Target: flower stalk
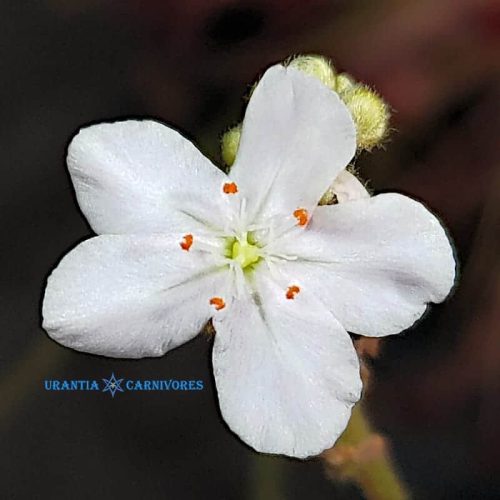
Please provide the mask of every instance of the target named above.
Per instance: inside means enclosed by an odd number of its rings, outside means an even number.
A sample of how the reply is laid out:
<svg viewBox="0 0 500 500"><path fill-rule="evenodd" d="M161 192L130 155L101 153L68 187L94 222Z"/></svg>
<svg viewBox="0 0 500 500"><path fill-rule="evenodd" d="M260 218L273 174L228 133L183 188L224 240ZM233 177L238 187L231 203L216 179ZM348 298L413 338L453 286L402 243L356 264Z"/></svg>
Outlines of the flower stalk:
<svg viewBox="0 0 500 500"><path fill-rule="evenodd" d="M363 404L359 403L353 410L348 426L333 448L324 452L322 456L328 471L332 477L353 481L360 487L367 500L406 500L410 498L406 488L399 476L394 463L390 456L386 439L374 432L367 418Z"/></svg>

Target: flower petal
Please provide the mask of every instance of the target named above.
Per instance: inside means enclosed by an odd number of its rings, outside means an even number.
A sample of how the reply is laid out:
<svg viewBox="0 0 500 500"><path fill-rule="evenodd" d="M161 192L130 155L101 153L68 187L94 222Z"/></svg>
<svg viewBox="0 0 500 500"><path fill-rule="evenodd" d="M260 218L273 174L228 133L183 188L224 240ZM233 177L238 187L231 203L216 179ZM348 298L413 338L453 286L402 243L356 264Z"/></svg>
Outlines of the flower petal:
<svg viewBox="0 0 500 500"><path fill-rule="evenodd" d="M275 215L290 215L298 208L312 210L340 171L346 167L356 150L356 134L351 115L336 93L329 89L318 80L295 69L276 65L267 71L255 89L246 110L237 157L230 174L248 199L248 216L253 221L258 214L263 219Z"/></svg>
<svg viewBox="0 0 500 500"><path fill-rule="evenodd" d="M68 347L90 353L123 358L137 358L149 356L159 356L194 337L211 317L213 310L209 303L210 298L221 293L226 273L218 270L213 259L209 254L192 250L188 252L183 251L174 237L159 235L149 236L103 235L84 241L64 257L58 266L49 277L43 304L43 327L54 340Z"/></svg>
<svg viewBox="0 0 500 500"><path fill-rule="evenodd" d="M286 289L271 280L263 265L256 273L255 294L246 293L233 301L226 312L214 318L216 333L213 354L214 373L222 415L229 426L241 439L258 451L302 458L315 455L332 446L347 425L352 405L359 399L361 390L358 359L349 336L323 305L304 289L292 300L286 298Z"/></svg>
<svg viewBox="0 0 500 500"><path fill-rule="evenodd" d="M98 124L80 130L69 145L67 161L80 207L95 232L99 234L105 234L169 232L172 228L172 220L179 221L179 214L190 214L187 220L194 218L216 227L223 225L228 202L221 189L228 177L202 155L194 145L177 132L162 124L151 120L129 120L120 122Z"/></svg>
<svg viewBox="0 0 500 500"><path fill-rule="evenodd" d="M275 244L273 252L299 256L296 261L282 261L277 265L301 282L314 286L317 294L346 329L351 332L369 336L383 336L397 333L409 327L424 313L429 302L440 302L445 299L453 285L455 274L455 262L451 245L443 228L435 216L421 204L407 197L393 193L337 205L319 207L306 231L290 233Z"/></svg>

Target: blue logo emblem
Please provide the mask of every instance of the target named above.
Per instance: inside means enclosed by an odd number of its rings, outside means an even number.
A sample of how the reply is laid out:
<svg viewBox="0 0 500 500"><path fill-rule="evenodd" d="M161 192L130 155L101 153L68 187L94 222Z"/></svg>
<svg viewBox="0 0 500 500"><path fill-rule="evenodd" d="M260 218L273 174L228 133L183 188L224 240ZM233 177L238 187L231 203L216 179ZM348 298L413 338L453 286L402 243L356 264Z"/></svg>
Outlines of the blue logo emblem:
<svg viewBox="0 0 500 500"><path fill-rule="evenodd" d="M111 376L109 379L102 379L105 385L105 386L102 391L103 392L107 392L109 391L113 399L116 393L117 392L124 392L123 387L122 389L121 385L124 379L116 379L116 378L113 372Z"/></svg>

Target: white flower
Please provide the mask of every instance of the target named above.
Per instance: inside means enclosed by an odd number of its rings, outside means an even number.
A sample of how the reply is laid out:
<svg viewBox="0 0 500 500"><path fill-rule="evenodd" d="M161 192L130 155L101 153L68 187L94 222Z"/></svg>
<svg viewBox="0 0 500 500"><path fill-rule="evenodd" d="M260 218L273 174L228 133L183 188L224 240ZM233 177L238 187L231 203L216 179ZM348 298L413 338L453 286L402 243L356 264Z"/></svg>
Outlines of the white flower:
<svg viewBox="0 0 500 500"><path fill-rule="evenodd" d="M301 457L316 455L333 444L347 425L351 408L361 393L358 359L347 331L368 336L392 335L412 325L425 311L427 303L443 301L453 284L455 268L452 250L440 222L422 205L400 194L386 194L317 208L318 200L353 157L356 148L355 131L351 116L336 94L316 80L294 69L275 66L267 71L253 93L246 112L237 159L228 177L177 132L155 121L128 121L90 126L80 131L69 146L68 163L80 207L98 236L85 241L65 256L49 278L43 305L44 327L52 338L66 346L90 353L127 358L159 356L194 337L211 318L216 331L213 352L213 367L222 414L230 428L257 451Z"/></svg>

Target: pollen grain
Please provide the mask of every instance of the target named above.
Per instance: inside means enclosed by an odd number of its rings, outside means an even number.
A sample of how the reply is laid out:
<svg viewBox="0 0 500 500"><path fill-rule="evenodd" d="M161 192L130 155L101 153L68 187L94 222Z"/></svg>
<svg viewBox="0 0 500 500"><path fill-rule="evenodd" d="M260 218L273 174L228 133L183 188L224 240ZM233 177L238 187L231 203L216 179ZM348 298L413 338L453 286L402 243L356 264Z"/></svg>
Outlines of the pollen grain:
<svg viewBox="0 0 500 500"><path fill-rule="evenodd" d="M193 239L194 239L192 234L187 234L183 236L183 240L184 241L180 242L180 246L183 250L188 251L189 251L193 243Z"/></svg>
<svg viewBox="0 0 500 500"><path fill-rule="evenodd" d="M305 226L307 223L309 219L308 213L306 209L302 208L299 208L293 212L293 216L297 219L299 227L300 226Z"/></svg>
<svg viewBox="0 0 500 500"><path fill-rule="evenodd" d="M224 300L220 297L214 297L210 299L209 303L214 306L217 311L221 310L221 309L225 308L226 305Z"/></svg>
<svg viewBox="0 0 500 500"><path fill-rule="evenodd" d="M300 291L300 287L296 286L297 285L293 285L289 287L288 288L286 294L286 298L290 300L296 299L295 298L295 297Z"/></svg>
<svg viewBox="0 0 500 500"><path fill-rule="evenodd" d="M238 188L236 183L232 182L230 183L225 183L223 186L223 192L226 194L235 194L238 192Z"/></svg>

